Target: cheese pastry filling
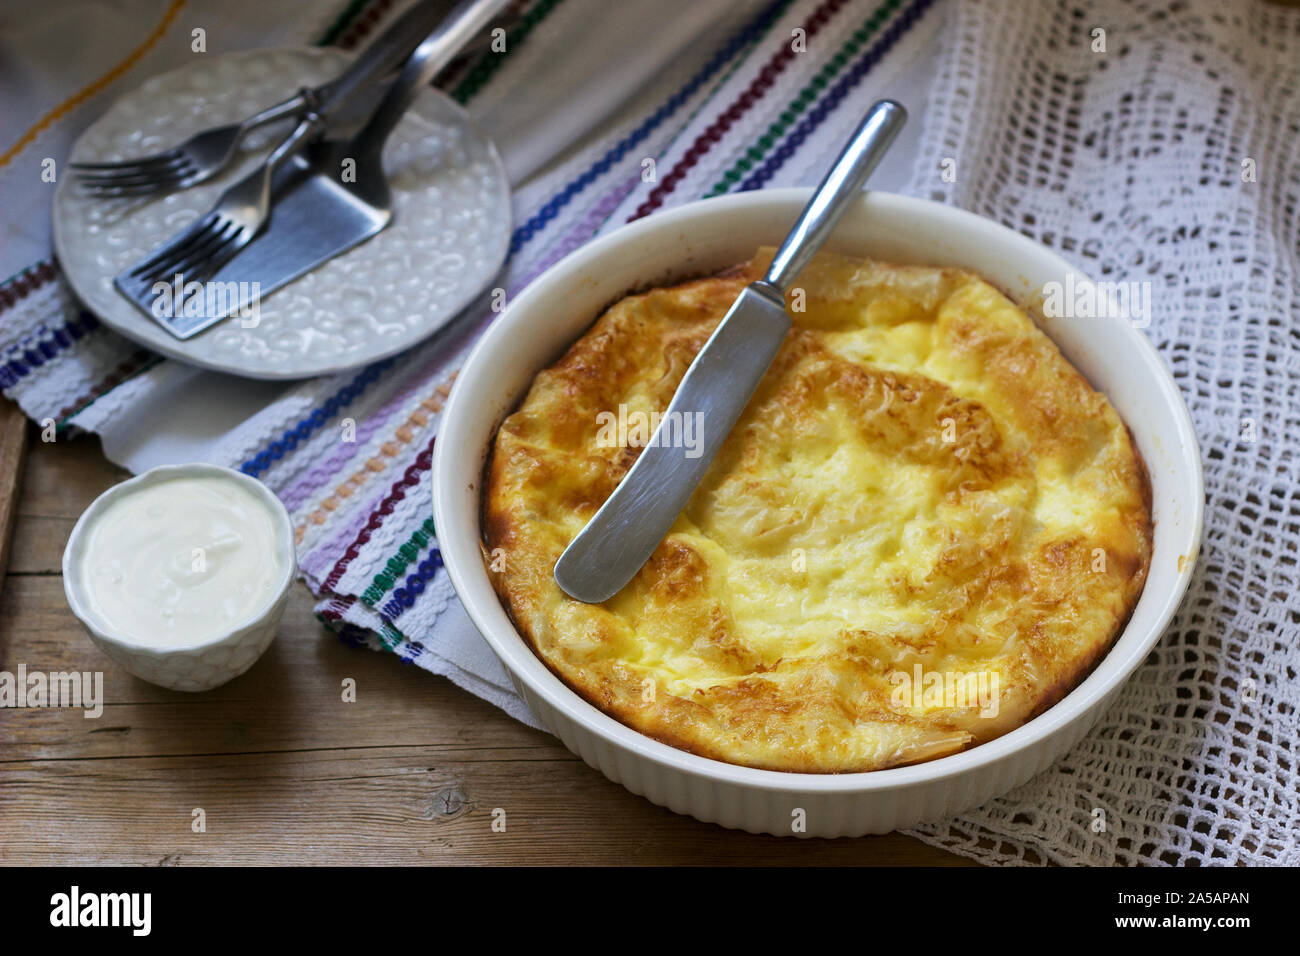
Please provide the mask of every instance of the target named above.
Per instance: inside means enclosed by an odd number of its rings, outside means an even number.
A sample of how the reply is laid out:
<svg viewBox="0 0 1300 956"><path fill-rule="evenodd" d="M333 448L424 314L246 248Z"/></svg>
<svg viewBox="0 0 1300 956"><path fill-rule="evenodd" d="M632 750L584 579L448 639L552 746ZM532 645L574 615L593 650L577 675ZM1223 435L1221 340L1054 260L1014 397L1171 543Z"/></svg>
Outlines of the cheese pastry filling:
<svg viewBox="0 0 1300 956"><path fill-rule="evenodd" d="M763 248L751 262L717 276L628 296L610 308L554 365L542 372L496 436L484 485L484 541L494 586L520 632L550 669L592 705L640 732L690 752L745 766L800 772L868 771L940 757L1001 735L1046 709L1076 685L1115 640L1141 594L1151 554L1150 484L1124 423L1020 308L982 278L963 270L891 265L821 253L799 278L786 303L794 324L775 361L674 527L630 585L604 605L587 605L565 596L551 576L558 557L631 467L693 358L743 287L762 274L773 252ZM688 416L671 431L689 454L693 429Z"/></svg>

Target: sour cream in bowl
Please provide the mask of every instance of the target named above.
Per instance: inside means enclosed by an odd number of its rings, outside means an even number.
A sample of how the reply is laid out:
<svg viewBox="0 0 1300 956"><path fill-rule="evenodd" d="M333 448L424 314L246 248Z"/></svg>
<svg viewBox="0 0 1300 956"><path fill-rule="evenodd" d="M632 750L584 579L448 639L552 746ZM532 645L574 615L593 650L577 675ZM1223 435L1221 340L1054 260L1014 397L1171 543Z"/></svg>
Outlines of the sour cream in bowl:
<svg viewBox="0 0 1300 956"><path fill-rule="evenodd" d="M273 640L296 570L293 533L289 515L274 494L254 478L215 465L162 466L112 488L97 499L78 521L65 550L63 564L65 590L69 604L94 641L106 654L139 678L171 689L197 691L214 688L245 672Z"/></svg>

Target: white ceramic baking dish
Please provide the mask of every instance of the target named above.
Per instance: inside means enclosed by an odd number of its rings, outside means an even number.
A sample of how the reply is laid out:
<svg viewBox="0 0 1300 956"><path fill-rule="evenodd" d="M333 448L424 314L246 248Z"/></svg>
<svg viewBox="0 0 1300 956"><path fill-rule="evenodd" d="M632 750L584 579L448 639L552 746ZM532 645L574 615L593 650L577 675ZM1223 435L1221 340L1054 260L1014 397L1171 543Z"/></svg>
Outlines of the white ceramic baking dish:
<svg viewBox="0 0 1300 956"><path fill-rule="evenodd" d="M496 427L522 397L535 374L558 357L608 305L629 291L712 272L749 258L758 245L778 245L810 194L801 188L751 192L693 203L633 223L587 245L552 267L513 301L477 344L461 372L444 411L436 446L433 494L439 545L457 594L535 713L575 754L630 790L682 814L753 832L832 837L884 832L953 814L988 801L1040 772L1084 735L1160 637L1187 589L1199 547L1203 513L1202 469L1191 419L1168 370L1135 323L1123 318L1044 318L1039 305L1046 284L1084 278L1059 256L1001 225L955 208L891 194L867 193L838 227L828 249L901 263L961 266L978 272L1026 307L1079 370L1111 400L1129 427L1149 469L1153 493L1155 538L1151 570L1140 601L1111 651L1075 690L1037 718L996 740L932 762L866 773L815 775L767 771L731 765L677 750L630 729L587 703L552 674L518 634L492 588L480 547L481 474Z"/></svg>

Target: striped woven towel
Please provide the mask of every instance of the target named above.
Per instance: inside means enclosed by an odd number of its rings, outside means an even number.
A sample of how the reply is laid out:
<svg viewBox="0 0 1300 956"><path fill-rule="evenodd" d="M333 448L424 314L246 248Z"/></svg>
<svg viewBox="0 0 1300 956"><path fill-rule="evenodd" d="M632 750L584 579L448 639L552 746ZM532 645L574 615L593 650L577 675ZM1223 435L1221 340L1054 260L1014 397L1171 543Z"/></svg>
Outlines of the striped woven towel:
<svg viewBox="0 0 1300 956"><path fill-rule="evenodd" d="M662 208L727 192L816 182L866 108L930 41L938 18L917 29L934 0L757 0L715 5L702 31L699 4L674 0L648 5L665 18L659 62L648 56L624 100L572 147L550 133L565 122L562 91L554 92L556 116L537 134L520 133L521 98L538 83L538 72L558 62L592 69L591 59L630 60L631 51L608 46L645 36L645 23L621 21L604 0L535 0L508 39L506 54L485 53L443 84L497 140L516 185L514 234L503 284L512 296L547 267L595 235ZM319 599L318 617L349 641L384 649L452 679L530 723L535 722L457 603L442 566L431 511L430 466L440 410L464 351L493 314L484 312L410 353L346 374L270 389L271 399L211 440L174 447L170 455L226 463L264 481L282 498L296 522L301 571ZM206 402L230 385L145 352L102 327L70 298L54 264L43 260L5 284L0 299L0 386L36 420L54 421L60 430L98 430L111 454L123 427L146 433L161 420L174 396L204 391ZM319 36L320 42L356 46L400 8L389 0L350 3ZM355 441L342 441L340 422L354 425ZM642 175L647 157L656 161L654 182ZM895 168L910 169L905 150L897 150ZM172 27L184 33L189 22L182 13Z"/></svg>

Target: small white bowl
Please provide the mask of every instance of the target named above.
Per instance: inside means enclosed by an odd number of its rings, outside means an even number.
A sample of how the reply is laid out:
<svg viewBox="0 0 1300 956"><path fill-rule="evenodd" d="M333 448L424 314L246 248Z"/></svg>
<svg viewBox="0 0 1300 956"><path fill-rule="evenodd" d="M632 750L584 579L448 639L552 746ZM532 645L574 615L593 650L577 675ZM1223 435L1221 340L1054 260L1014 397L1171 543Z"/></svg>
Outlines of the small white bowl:
<svg viewBox="0 0 1300 956"><path fill-rule="evenodd" d="M275 636L297 570L292 523L282 503L265 485L251 477L225 467L199 463L158 467L112 487L97 498L79 518L65 548L62 564L65 593L69 606L100 650L132 674L151 683L174 690L198 692L218 687L245 672L260 658ZM276 544L284 571L266 605L246 621L203 640L163 648L143 642L113 628L111 624L89 610L92 605L84 591L81 570L90 530L100 513L116 499L151 484L184 477L218 477L237 482L265 503L276 517Z"/></svg>
<svg viewBox="0 0 1300 956"><path fill-rule="evenodd" d="M800 818L807 824L798 835L832 837L879 833L947 816L978 805L1024 782L1081 739L1158 640L1187 590L1199 548L1204 496L1199 452L1189 414L1169 373L1148 340L1127 319L1045 319L1034 302L1048 282L1083 278L1059 256L999 224L951 207L892 194L868 192L839 225L828 247L839 252L901 263L964 267L984 276L1025 307L1094 386L1106 393L1127 424L1149 469L1153 494L1154 548L1145 590L1114 647L1078 687L1046 712L1000 738L935 761L866 773L815 775L752 769L697 756L648 738L587 703L552 674L518 633L494 592L480 549L481 476L499 422L519 401L536 373L556 359L607 306L629 291L711 272L750 258L758 245L778 245L811 194L805 189L756 191L692 203L631 224L585 246L548 270L513 301L478 343L461 371L444 410L435 454L433 495L438 542L452 581L471 618L505 666L531 708L576 754L628 789L681 813L747 831L789 835Z"/></svg>

